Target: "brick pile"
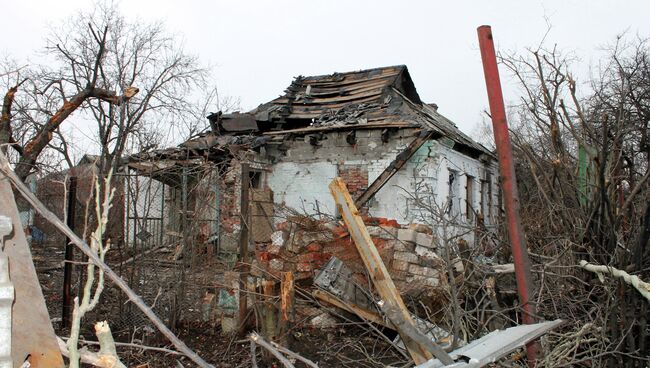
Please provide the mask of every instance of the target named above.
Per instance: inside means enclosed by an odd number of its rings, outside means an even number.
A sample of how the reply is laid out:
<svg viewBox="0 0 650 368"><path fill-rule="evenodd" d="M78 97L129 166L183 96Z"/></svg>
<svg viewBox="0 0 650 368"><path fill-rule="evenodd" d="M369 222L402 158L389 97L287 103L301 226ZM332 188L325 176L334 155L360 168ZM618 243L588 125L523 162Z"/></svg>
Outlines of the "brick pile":
<svg viewBox="0 0 650 368"><path fill-rule="evenodd" d="M277 225L271 244L257 244L256 256L252 266L253 275L261 276L266 272L278 278L281 271L292 271L296 280L310 280L333 255L342 260L353 272L356 282L369 287L364 265L346 228L331 223L302 218L295 218ZM400 226L396 221L367 217L364 221L385 265L399 290L406 294L418 294L425 289L436 288L445 283L444 263L435 251L435 242L430 228L423 225Z"/></svg>

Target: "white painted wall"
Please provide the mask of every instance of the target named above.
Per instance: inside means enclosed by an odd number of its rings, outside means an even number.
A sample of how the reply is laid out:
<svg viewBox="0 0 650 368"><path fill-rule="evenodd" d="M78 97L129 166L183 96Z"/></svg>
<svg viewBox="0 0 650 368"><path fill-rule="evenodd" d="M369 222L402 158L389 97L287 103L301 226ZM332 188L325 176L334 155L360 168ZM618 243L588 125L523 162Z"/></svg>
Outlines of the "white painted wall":
<svg viewBox="0 0 650 368"><path fill-rule="evenodd" d="M328 188L329 183L336 177L337 171L336 165L327 161L320 162L306 162L302 163L286 162L281 162L273 166L271 173L267 177L267 183L274 194L274 201L285 205L305 214L317 216L318 212L331 215L335 212L335 204Z"/></svg>
<svg viewBox="0 0 650 368"><path fill-rule="evenodd" d="M286 155L272 151L267 152L277 161L270 166L266 181L273 191L276 203L282 203L303 213L312 215L318 212L335 215L335 205L327 186L337 174L339 165L367 165L369 183L375 180L396 157L414 138L412 131L402 130L387 143L381 143L378 131L357 131L357 145L353 147L345 142L345 133L330 132L318 149L302 141L292 142ZM491 172L493 215L497 213L497 178L496 163L487 164L460 153L436 141L429 141L417 151L407 163L375 196L369 204L369 215L394 219L403 224L414 222L432 224L436 222L430 212L446 213L449 192L448 178L450 169L458 172L458 195L454 203L458 211L452 220L469 227L474 224L475 216L467 220L466 196L467 176L474 177L472 208L479 210L481 198L481 180L486 179L486 172ZM417 201L412 194L417 192ZM487 225L494 222L486 219ZM418 203L426 203L424 207Z"/></svg>

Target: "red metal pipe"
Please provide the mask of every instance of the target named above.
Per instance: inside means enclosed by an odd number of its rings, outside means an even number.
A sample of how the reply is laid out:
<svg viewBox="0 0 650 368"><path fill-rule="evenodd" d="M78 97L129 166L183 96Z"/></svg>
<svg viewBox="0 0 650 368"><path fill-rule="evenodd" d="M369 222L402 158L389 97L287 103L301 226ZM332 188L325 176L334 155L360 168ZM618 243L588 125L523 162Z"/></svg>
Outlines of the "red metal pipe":
<svg viewBox="0 0 650 368"><path fill-rule="evenodd" d="M524 235L519 214L519 199L511 144L505 111L492 34L490 26L485 25L478 28L478 36L489 101L499 165L508 232L514 261L517 286L519 298L523 311L522 320L524 324L531 324L536 322L536 317L535 305L531 303L533 285L531 280L530 263ZM538 344L530 343L527 347L527 355L529 366L534 367L538 356Z"/></svg>

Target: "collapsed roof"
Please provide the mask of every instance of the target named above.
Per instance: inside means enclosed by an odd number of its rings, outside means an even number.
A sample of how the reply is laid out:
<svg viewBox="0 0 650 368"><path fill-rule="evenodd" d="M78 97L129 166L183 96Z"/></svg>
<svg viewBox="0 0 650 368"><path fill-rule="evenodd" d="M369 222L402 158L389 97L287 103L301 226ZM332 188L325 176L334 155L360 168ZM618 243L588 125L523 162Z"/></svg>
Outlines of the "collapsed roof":
<svg viewBox="0 0 650 368"><path fill-rule="evenodd" d="M406 66L400 65L358 71L306 77L299 76L294 79L283 95L248 112L227 114L213 113L209 115L210 130L173 148L137 154L130 158L131 166L142 170L145 161L207 159L211 161L225 160L235 152L243 149L281 142L289 135L296 136L338 130L417 128L432 131L434 139L445 139L454 149L476 158L483 154L492 157L491 152L459 130L455 124L437 112L437 105L422 103ZM159 169L167 168L171 163L164 165L158 162Z"/></svg>

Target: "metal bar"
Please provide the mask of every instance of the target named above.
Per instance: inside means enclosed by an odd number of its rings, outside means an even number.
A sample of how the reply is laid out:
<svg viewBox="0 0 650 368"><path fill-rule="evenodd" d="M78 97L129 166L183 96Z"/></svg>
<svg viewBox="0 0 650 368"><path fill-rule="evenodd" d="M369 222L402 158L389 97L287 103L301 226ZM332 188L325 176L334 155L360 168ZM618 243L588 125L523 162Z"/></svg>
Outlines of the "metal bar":
<svg viewBox="0 0 650 368"><path fill-rule="evenodd" d="M355 201L355 207L360 208L366 204L408 161L419 148L433 135L434 131L425 130L420 133L418 137L409 144L403 151L399 153L395 159L368 187Z"/></svg>
<svg viewBox="0 0 650 368"><path fill-rule="evenodd" d="M74 247L71 243L69 238L66 238L65 249L65 254L63 290L62 322L62 326L66 328L70 328L73 305L73 299L71 293L71 286L72 274L74 266L71 261L74 259ZM67 208L66 223L70 229L75 229L76 205L76 200L77 178L73 176L69 178L69 183L67 201Z"/></svg>
<svg viewBox="0 0 650 368"><path fill-rule="evenodd" d="M532 324L536 322L536 309L531 300L533 285L531 280L530 263L519 213L519 201L512 150L505 110L492 34L490 26L482 26L477 29L487 89L494 134L498 157L508 232L515 266L515 271L518 293L523 312L522 318L523 324ZM529 366L534 368L538 355L538 345L530 342L527 346L527 355Z"/></svg>

